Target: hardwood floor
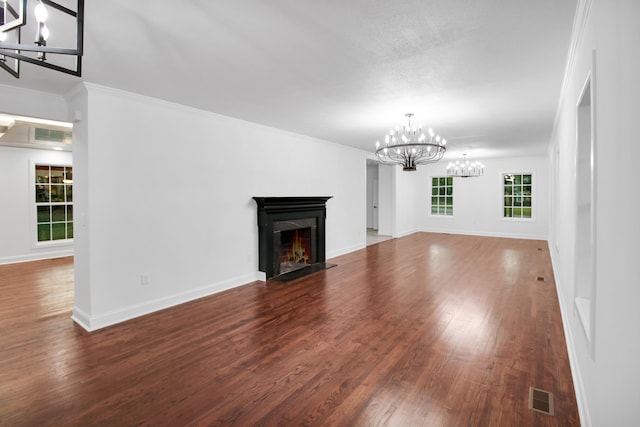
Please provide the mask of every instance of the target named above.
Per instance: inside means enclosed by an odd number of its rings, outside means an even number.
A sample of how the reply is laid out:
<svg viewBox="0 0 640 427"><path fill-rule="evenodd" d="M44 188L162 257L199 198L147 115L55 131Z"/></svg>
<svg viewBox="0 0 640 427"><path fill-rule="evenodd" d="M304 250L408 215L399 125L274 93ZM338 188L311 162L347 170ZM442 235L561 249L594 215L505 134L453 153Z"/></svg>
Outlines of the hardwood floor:
<svg viewBox="0 0 640 427"><path fill-rule="evenodd" d="M0 327L3 335L0 350L0 425L193 425L496 426L574 426L579 421L555 288L546 242L540 241L419 233L399 239L389 240L331 260L339 266L288 283L256 282L88 334L70 320L73 292L72 259L64 259L0 266ZM554 393L555 417L528 410L528 390L532 386Z"/></svg>

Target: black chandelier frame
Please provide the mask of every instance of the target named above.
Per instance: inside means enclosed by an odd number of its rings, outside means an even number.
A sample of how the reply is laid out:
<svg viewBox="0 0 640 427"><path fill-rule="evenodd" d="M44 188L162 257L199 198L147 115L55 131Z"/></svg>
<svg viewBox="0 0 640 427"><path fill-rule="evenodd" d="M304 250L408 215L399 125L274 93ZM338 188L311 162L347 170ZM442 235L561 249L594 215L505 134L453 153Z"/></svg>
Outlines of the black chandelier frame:
<svg viewBox="0 0 640 427"><path fill-rule="evenodd" d="M17 12L10 3L6 2L7 10L14 18L0 26L0 32L15 30L17 34L17 43L0 42L0 55L15 59L15 69L7 65L4 61L0 61L0 67L16 78L20 78L20 62L23 61L50 69L79 77L81 76L82 68L84 17L84 0L77 0L77 7L75 11L51 0L39 0L42 4L74 18L76 22L76 49L22 43L20 31L27 21L27 0L20 0ZM35 52L42 55L43 59L47 54L76 56L75 68L68 68L26 55L21 54L20 51Z"/></svg>

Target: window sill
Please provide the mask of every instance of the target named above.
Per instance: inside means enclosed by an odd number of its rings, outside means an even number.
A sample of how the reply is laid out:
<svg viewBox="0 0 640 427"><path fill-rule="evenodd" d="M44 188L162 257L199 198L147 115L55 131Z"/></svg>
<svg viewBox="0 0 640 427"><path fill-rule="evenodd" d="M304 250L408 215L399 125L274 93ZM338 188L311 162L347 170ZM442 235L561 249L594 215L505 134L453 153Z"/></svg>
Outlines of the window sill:
<svg viewBox="0 0 640 427"><path fill-rule="evenodd" d="M56 247L73 246L75 240L71 239L66 239L64 240L57 240L53 241L39 242L35 243L34 248L45 248Z"/></svg>

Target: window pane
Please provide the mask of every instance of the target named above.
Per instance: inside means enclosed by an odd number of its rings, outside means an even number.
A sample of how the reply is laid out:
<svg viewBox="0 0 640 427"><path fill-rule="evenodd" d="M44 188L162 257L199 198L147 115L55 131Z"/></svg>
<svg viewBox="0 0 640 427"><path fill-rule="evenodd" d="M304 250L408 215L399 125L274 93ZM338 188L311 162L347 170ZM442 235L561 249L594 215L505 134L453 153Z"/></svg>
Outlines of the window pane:
<svg viewBox="0 0 640 427"><path fill-rule="evenodd" d="M507 175L504 175L504 183L505 185L509 185L513 184L513 176L509 174L505 174Z"/></svg>
<svg viewBox="0 0 640 427"><path fill-rule="evenodd" d="M51 185L51 202L64 202L64 186L60 185Z"/></svg>
<svg viewBox="0 0 640 427"><path fill-rule="evenodd" d="M447 187L446 195L447 194L449 196L451 196L453 193L453 187Z"/></svg>
<svg viewBox="0 0 640 427"><path fill-rule="evenodd" d="M439 200L439 205L445 205L446 203L446 197L440 197Z"/></svg>
<svg viewBox="0 0 640 427"><path fill-rule="evenodd" d="M66 200L67 202L71 202L73 201L73 197L72 196L73 192L72 189L73 189L72 185L67 185L66 188Z"/></svg>
<svg viewBox="0 0 640 427"><path fill-rule="evenodd" d="M438 179L437 177L433 177L432 180L432 186L437 186L438 184Z"/></svg>
<svg viewBox="0 0 640 427"><path fill-rule="evenodd" d="M512 206L513 202L513 198L511 197L505 197L504 200L504 205L505 207L509 207Z"/></svg>
<svg viewBox="0 0 640 427"><path fill-rule="evenodd" d="M522 184L522 175L514 175L514 185L518 185Z"/></svg>
<svg viewBox="0 0 640 427"><path fill-rule="evenodd" d="M523 208L522 215L523 217L527 218L531 218L532 210L531 208Z"/></svg>
<svg viewBox="0 0 640 427"><path fill-rule="evenodd" d="M51 221L50 206L38 206L37 209L37 222L40 223L49 222Z"/></svg>
<svg viewBox="0 0 640 427"><path fill-rule="evenodd" d="M527 195L531 195L531 185L527 185L523 186L523 193Z"/></svg>
<svg viewBox="0 0 640 427"><path fill-rule="evenodd" d="M520 218L522 215L522 209L520 208L514 208L513 211L513 217L515 217Z"/></svg>
<svg viewBox="0 0 640 427"><path fill-rule="evenodd" d="M431 211L432 214L437 214L438 212L438 207L436 206L432 206Z"/></svg>
<svg viewBox="0 0 640 427"><path fill-rule="evenodd" d="M522 193L522 186L514 186L513 189L513 194L516 195L521 195Z"/></svg>
<svg viewBox="0 0 640 427"><path fill-rule="evenodd" d="M71 222L69 223L67 223L67 237L68 239L72 239L73 237L73 223Z"/></svg>
<svg viewBox="0 0 640 427"><path fill-rule="evenodd" d="M440 184L441 186L445 186L446 184L446 177L441 177L439 178Z"/></svg>
<svg viewBox="0 0 640 427"><path fill-rule="evenodd" d="M63 183L64 175L64 167L51 167L51 183L61 184Z"/></svg>
<svg viewBox="0 0 640 427"><path fill-rule="evenodd" d="M505 185L504 190L504 194L507 195L511 195L513 192L513 187L509 185Z"/></svg>
<svg viewBox="0 0 640 427"><path fill-rule="evenodd" d="M49 183L49 167L47 166L38 166L40 165L36 166L36 183Z"/></svg>
<svg viewBox="0 0 640 427"><path fill-rule="evenodd" d="M73 221L73 205L66 205L67 215L66 221Z"/></svg>
<svg viewBox="0 0 640 427"><path fill-rule="evenodd" d="M505 208L504 211L504 217L512 217L512 209L510 208Z"/></svg>
<svg viewBox="0 0 640 427"><path fill-rule="evenodd" d="M522 180L523 184L532 184L532 177L529 173L529 175L524 175L522 176Z"/></svg>
<svg viewBox="0 0 640 427"><path fill-rule="evenodd" d="M438 203L438 197L432 197L432 205L437 205Z"/></svg>
<svg viewBox="0 0 640 427"><path fill-rule="evenodd" d="M441 187L439 190L439 194L441 195L445 195L446 193L446 189L445 187Z"/></svg>
<svg viewBox="0 0 640 427"><path fill-rule="evenodd" d="M66 167L65 170L65 180L70 181L74 180L73 179L72 167Z"/></svg>
<svg viewBox="0 0 640 427"><path fill-rule="evenodd" d="M36 203L48 202L50 201L49 186L50 185L36 185Z"/></svg>
<svg viewBox="0 0 640 427"><path fill-rule="evenodd" d="M61 240L66 238L66 224L64 223L55 223L51 225L52 231L52 240Z"/></svg>
<svg viewBox="0 0 640 427"><path fill-rule="evenodd" d="M438 189L439 188L435 187L433 188L432 189L432 195L437 196L438 194Z"/></svg>
<svg viewBox="0 0 640 427"><path fill-rule="evenodd" d="M452 206L453 204L453 198L451 197L447 197L446 200L446 205L448 206Z"/></svg>
<svg viewBox="0 0 640 427"><path fill-rule="evenodd" d="M445 215L446 213L446 208L444 206L440 206L442 207L439 207L439 214L441 215Z"/></svg>
<svg viewBox="0 0 640 427"><path fill-rule="evenodd" d="M447 177L446 183L448 186L452 186L453 184L453 177Z"/></svg>
<svg viewBox="0 0 640 427"><path fill-rule="evenodd" d="M50 224L40 224L37 226L38 234L38 241L47 241L51 240L50 237Z"/></svg>
<svg viewBox="0 0 640 427"><path fill-rule="evenodd" d="M65 221L65 207L66 206L62 205L51 206L52 216L52 222L61 222Z"/></svg>
<svg viewBox="0 0 640 427"><path fill-rule="evenodd" d="M449 207L451 206L447 207L446 208L446 215L452 216L453 214L453 207Z"/></svg>
<svg viewBox="0 0 640 427"><path fill-rule="evenodd" d="M531 205L531 197L529 196L525 197L524 196L523 202L523 206L527 206L530 207Z"/></svg>

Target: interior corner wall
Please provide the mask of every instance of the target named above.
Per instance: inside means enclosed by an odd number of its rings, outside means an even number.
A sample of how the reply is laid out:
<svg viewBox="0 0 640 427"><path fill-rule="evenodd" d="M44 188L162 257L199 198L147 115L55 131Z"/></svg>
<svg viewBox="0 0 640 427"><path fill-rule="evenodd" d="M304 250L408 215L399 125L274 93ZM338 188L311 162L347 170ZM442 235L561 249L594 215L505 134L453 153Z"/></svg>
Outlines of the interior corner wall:
<svg viewBox="0 0 640 427"><path fill-rule="evenodd" d="M445 160L418 168L420 184L418 215L419 226L422 231L474 235L547 240L549 227L549 160L547 156L529 157L497 158L481 159L485 166L484 175L480 177L468 178L454 178L453 189L453 217L431 215L431 178L435 176L446 176L446 166L450 160ZM533 218L520 220L503 218L503 212L502 173L533 173L532 205Z"/></svg>
<svg viewBox="0 0 640 427"><path fill-rule="evenodd" d="M556 159L555 170L551 171L553 203L552 207L553 227L549 241L580 411L582 424L586 426L615 425L638 425L637 405L640 400L640 336L639 332L640 270L638 243L640 236L637 213L640 209L635 182L640 146L638 139L640 132L640 57L637 53L637 42L640 38L640 27L636 24L640 13L640 2L633 0L585 0L580 2L572 39L573 43L552 139L551 151ZM591 100L595 133L595 282L592 342L588 342L574 304L576 285L575 281L577 197L576 192L576 107L586 80L591 73L594 94Z"/></svg>
<svg viewBox="0 0 640 427"><path fill-rule="evenodd" d="M80 95L71 110L86 100L86 145L76 160L75 178L89 186L79 195L87 225L80 230L83 254L77 258L83 265L76 266L84 271L80 292L89 299L74 309L80 324L91 330L258 279L258 236L256 206L252 196L333 196L327 203L326 237L328 258L366 247L366 152L227 117L108 88L86 84L86 95ZM143 286L143 275L149 283Z"/></svg>

